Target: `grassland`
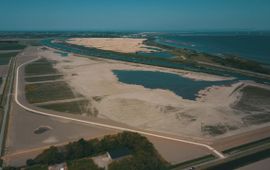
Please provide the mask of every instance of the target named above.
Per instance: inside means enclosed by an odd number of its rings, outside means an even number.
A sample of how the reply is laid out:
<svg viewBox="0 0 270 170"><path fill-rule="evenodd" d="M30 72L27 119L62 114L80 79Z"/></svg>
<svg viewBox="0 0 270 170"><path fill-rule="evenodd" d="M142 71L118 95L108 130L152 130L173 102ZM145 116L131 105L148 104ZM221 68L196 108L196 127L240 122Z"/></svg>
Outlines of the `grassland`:
<svg viewBox="0 0 270 170"><path fill-rule="evenodd" d="M36 82L43 81L54 80L58 80L63 78L63 75L51 75L49 76L42 76L38 77L40 76L31 77L27 77L26 76L25 81L30 82Z"/></svg>
<svg viewBox="0 0 270 170"><path fill-rule="evenodd" d="M54 82L38 84L29 84L25 86L25 89L26 97L29 103L35 103L46 102L56 100L70 99L75 97L74 93L73 92L66 82L62 81L58 81L60 82Z"/></svg>
<svg viewBox="0 0 270 170"><path fill-rule="evenodd" d="M81 100L77 101L61 103L57 103L46 105L42 105L38 107L41 107L47 109L56 111L69 113L76 114L81 114L88 113L86 114L96 115L97 113L98 112L94 112L92 113L88 107L90 104L91 103L87 100Z"/></svg>
<svg viewBox="0 0 270 170"><path fill-rule="evenodd" d="M37 61L27 65L25 68L25 73L27 76L32 75L36 75L51 74L55 74L59 72L53 67L53 63L44 58L43 58L39 60L37 60Z"/></svg>

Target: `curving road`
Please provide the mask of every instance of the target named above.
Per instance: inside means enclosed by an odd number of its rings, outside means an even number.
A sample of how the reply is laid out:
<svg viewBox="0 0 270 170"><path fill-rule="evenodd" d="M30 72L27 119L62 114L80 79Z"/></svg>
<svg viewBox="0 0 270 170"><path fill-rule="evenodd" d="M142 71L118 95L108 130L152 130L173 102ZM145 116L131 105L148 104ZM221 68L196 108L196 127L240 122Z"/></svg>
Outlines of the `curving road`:
<svg viewBox="0 0 270 170"><path fill-rule="evenodd" d="M15 101L18 105L24 109L33 113L60 119L78 122L81 123L103 127L116 130L125 131L135 132L140 134L155 137L170 140L180 142L198 146L203 147L207 149L222 159L226 157L221 153L212 147L203 143L201 143L185 140L167 136L155 134L156 133L152 133L141 130L136 130L131 128L127 128L118 126L101 123L85 120L58 115L53 114L42 111L36 110L32 108L30 108L22 104L18 99L19 79L19 74L22 67L34 61L39 59L39 57L25 62L19 65L16 69L15 89Z"/></svg>

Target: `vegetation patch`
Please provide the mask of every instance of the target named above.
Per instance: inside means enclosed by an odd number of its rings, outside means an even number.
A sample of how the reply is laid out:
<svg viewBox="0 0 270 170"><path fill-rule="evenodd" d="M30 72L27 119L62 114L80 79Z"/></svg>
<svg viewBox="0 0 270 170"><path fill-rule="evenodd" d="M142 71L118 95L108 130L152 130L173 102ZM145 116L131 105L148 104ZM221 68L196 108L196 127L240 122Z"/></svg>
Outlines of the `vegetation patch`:
<svg viewBox="0 0 270 170"><path fill-rule="evenodd" d="M145 45L154 46L165 49L170 53L176 56L178 56L174 59L179 62L186 63L195 63L199 64L202 63L206 63L235 68L250 71L261 73L268 74L270 73L269 69L263 67L262 64L252 60L242 59L243 58L237 56L229 55L222 56L222 57L205 53L194 51L196 50L186 49L182 48L182 49L161 44L156 42L154 38L148 38L147 40L143 42Z"/></svg>
<svg viewBox="0 0 270 170"><path fill-rule="evenodd" d="M0 41L0 50L20 50L25 48L25 45L21 44L17 41Z"/></svg>
<svg viewBox="0 0 270 170"><path fill-rule="evenodd" d="M0 53L0 65L7 65L9 62L11 58L11 57L15 57L18 53L19 52L11 52L7 53Z"/></svg>
<svg viewBox="0 0 270 170"><path fill-rule="evenodd" d="M26 76L25 81L30 82L34 82L45 81L54 80L58 80L63 78L63 75L53 75L51 76L47 76L33 77L27 77Z"/></svg>
<svg viewBox="0 0 270 170"><path fill-rule="evenodd" d="M215 125L206 125L202 126L202 132L207 135L214 136L225 134L226 132L231 130L235 130L238 128L236 127L224 124L217 124Z"/></svg>
<svg viewBox="0 0 270 170"><path fill-rule="evenodd" d="M27 65L25 68L25 74L28 75L34 75L51 74L55 74L59 72L53 67L53 63L44 58L41 59Z"/></svg>
<svg viewBox="0 0 270 170"><path fill-rule="evenodd" d="M51 128L46 126L42 126L34 130L34 133L37 134L41 134L45 132L50 130Z"/></svg>
<svg viewBox="0 0 270 170"><path fill-rule="evenodd" d="M195 121L198 119L196 117L182 112L178 113L177 112L176 118L179 120L184 120L182 119L190 121Z"/></svg>
<svg viewBox="0 0 270 170"><path fill-rule="evenodd" d="M59 82L54 82L34 84L29 84L25 86L26 99L27 99L29 103L38 103L56 100L60 100L67 99L75 98L75 96L72 91L71 89L66 82L62 81L57 81Z"/></svg>
<svg viewBox="0 0 270 170"><path fill-rule="evenodd" d="M46 165L33 165L35 166L28 167L24 170L48 170L48 166Z"/></svg>
<svg viewBox="0 0 270 170"><path fill-rule="evenodd" d="M257 125L265 123L270 122L270 112L266 113L258 114L255 114L249 115L242 118L242 121L245 123L243 124L253 125Z"/></svg>
<svg viewBox="0 0 270 170"><path fill-rule="evenodd" d="M68 170L104 170L103 168L99 168L93 161L93 160L89 158L85 158L83 159L71 161L68 161L67 166L68 166Z"/></svg>
<svg viewBox="0 0 270 170"><path fill-rule="evenodd" d="M61 103L57 103L46 105L42 105L38 107L40 107L51 110L57 111L59 112L63 112L75 114L81 114L86 113L91 115L95 115L96 117L95 113L92 113L88 106L92 104L87 100L80 100L78 101L69 102Z"/></svg>

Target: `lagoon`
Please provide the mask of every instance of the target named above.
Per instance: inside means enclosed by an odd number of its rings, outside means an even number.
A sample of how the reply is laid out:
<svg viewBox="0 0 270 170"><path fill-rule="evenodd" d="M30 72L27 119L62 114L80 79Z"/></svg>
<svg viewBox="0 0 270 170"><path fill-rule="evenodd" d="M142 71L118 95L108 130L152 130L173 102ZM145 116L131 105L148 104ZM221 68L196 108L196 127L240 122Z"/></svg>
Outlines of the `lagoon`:
<svg viewBox="0 0 270 170"><path fill-rule="evenodd" d="M191 100L195 100L199 91L206 88L207 87L215 85L222 85L229 84L235 81L230 80L222 81L220 81L210 82L212 81L200 81L187 78L181 76L176 74L162 72L156 71L143 71L123 70L113 70L113 72L117 77L120 82L128 84L132 84L141 85L145 87L145 88L156 89L160 89L169 90L173 92L177 95L182 97L182 98Z"/></svg>

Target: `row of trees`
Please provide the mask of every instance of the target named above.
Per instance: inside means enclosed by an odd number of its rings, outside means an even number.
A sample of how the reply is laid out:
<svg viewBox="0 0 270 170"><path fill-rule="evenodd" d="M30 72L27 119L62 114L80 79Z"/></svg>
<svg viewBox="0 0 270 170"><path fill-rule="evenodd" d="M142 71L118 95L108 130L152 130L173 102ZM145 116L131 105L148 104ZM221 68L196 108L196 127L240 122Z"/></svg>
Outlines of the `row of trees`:
<svg viewBox="0 0 270 170"><path fill-rule="evenodd" d="M106 152L113 149L118 148L127 147L131 152L132 156L118 161L114 161L109 167L110 170L117 170L126 169L129 167L128 169L149 170L161 170L166 169L165 161L163 161L154 147L147 139L147 138L137 133L125 132L114 135L109 135L100 140L99 139L95 139L87 141L83 139L73 142L61 147L55 147L53 146L43 152L34 159L27 160L27 165L30 166L38 164L49 165L55 164L67 161L75 160L87 157L95 156Z"/></svg>

